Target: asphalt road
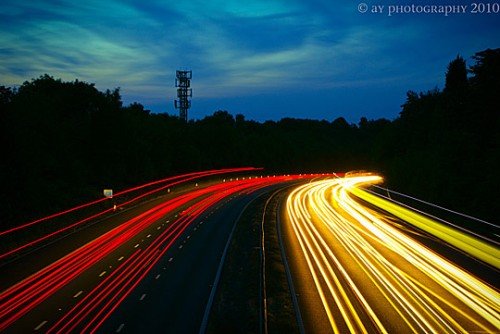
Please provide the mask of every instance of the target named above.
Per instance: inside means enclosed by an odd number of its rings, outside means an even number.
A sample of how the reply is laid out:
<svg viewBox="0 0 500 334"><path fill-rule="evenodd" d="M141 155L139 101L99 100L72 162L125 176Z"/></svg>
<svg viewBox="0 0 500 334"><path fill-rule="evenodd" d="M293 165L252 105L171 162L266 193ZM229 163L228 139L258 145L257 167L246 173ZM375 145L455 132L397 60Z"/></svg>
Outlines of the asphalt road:
<svg viewBox="0 0 500 334"><path fill-rule="evenodd" d="M50 297L38 305L4 331L6 333L24 333L36 331L46 332L48 326L56 322L64 313L72 308L74 304L96 285L117 266L117 259L122 261L136 249L135 245L147 242L149 234L158 234L159 230L155 229L161 225L165 226L167 221L175 221L177 212L163 217L154 225L129 240L127 244L121 246L112 253L59 289ZM176 193L147 202L116 214L93 225L89 226L26 255L21 258L2 266L2 287L10 286L14 282L28 276L53 263L64 255L86 245L100 235L107 233L125 222L138 216L167 200L180 194Z"/></svg>
<svg viewBox="0 0 500 334"><path fill-rule="evenodd" d="M498 332L500 324L498 282L485 282L463 268L459 260L455 263L441 253L446 246L442 241L438 253L428 246L439 242L424 233L382 212L369 209L345 196L345 189L337 179L303 186L292 193L287 201L286 214L282 223L286 251L306 333L362 333L457 332ZM485 265L482 270L495 270ZM448 253L454 250L448 246Z"/></svg>
<svg viewBox="0 0 500 334"><path fill-rule="evenodd" d="M228 186L222 182L209 190L197 188L193 191L169 195L138 206L82 230L2 267L2 288L37 270L36 280L27 279L17 285L17 291L3 290L0 300L5 307L0 308L0 333L50 332L54 333L90 332L111 333L198 333L229 236L244 208L259 195L288 185L286 178L276 184L260 183L264 188L248 193L242 180ZM302 190L294 191L286 204L287 214L282 223L285 247L305 329L309 333L456 331L478 331L495 332L500 326L498 304L499 296L497 282L484 282L449 260L459 260L461 252L388 215L348 199L339 179L302 185ZM14 321L10 314L21 314ZM498 277L494 273L483 277ZM55 262L63 254L69 255Z"/></svg>
<svg viewBox="0 0 500 334"><path fill-rule="evenodd" d="M126 208L119 207L115 213L91 222L67 234L41 246L33 249L20 257L16 257L9 259L4 263L0 264L0 269L2 272L2 276L0 280L0 292L20 280L36 272L65 255L93 240L96 236L101 235L120 225L125 221L129 220L162 203L177 196L184 194L195 189L195 182L194 182L174 188L172 192L161 195L151 199ZM213 183L214 182L200 182L199 186L207 186ZM174 219L174 214L169 217Z"/></svg>
<svg viewBox="0 0 500 334"><path fill-rule="evenodd" d="M190 227L145 279L138 286L135 290L103 325L99 330L100 333L198 333L220 261L224 249L231 231L238 217L246 205L263 192L271 191L265 188L249 195L239 195L211 208Z"/></svg>
<svg viewBox="0 0 500 334"><path fill-rule="evenodd" d="M206 188L197 187L145 203L69 235L3 266L2 286L7 287L0 296L2 305L0 331L7 333L47 332L52 333L91 332L121 332L136 333L151 332L198 333L222 254L231 231L244 207L258 195L281 186L284 177L218 183ZM249 186L265 187L249 193Z"/></svg>

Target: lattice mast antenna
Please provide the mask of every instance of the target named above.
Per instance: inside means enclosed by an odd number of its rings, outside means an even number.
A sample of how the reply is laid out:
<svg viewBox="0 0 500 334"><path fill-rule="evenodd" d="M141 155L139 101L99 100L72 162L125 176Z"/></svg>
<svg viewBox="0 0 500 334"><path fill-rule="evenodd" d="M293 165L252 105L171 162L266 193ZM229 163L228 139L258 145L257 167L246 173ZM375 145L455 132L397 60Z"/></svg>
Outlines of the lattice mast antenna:
<svg viewBox="0 0 500 334"><path fill-rule="evenodd" d="M175 108L179 110L179 118L185 122L187 122L187 116L188 110L191 106L191 101L188 99L192 97L192 90L190 87L190 81L192 77L192 72L190 69L189 71L177 70L176 73L175 87L177 87L177 98L174 102Z"/></svg>

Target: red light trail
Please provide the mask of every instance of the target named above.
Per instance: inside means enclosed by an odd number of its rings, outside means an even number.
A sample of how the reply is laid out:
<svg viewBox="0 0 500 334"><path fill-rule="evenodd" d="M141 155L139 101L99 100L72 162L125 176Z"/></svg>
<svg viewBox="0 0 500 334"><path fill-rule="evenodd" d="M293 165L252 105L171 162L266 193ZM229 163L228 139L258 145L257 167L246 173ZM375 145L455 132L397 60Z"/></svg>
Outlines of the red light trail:
<svg viewBox="0 0 500 334"><path fill-rule="evenodd" d="M212 176L220 174L249 171L255 171L260 169L251 168L241 168L217 170L185 174L164 179L121 191L114 195L114 198L154 185L169 182L159 188L148 191L120 204L120 206L125 206L133 203L140 199L168 188L207 176ZM37 238L20 246L10 250L0 255L0 260L3 260L19 252L63 233L94 219L102 216L113 211L113 207L104 210L57 230ZM16 227L0 232L0 236L7 235L12 233L52 219L102 202L108 200L108 198L101 198L101 199L84 204L75 207ZM175 180L175 182L170 182Z"/></svg>
<svg viewBox="0 0 500 334"><path fill-rule="evenodd" d="M49 333L66 333L75 330L86 332L95 332L99 327L131 292L180 237L189 226L213 205L234 194L248 194L264 187L301 178L311 178L317 175L309 176L286 176L244 179L221 183L194 190L166 201L143 213L126 221L117 227L99 236L95 239L7 289L0 294L0 331L4 330L49 299L60 290L105 259L114 256L136 237L168 214L172 214L188 206L178 218L167 226L147 247L134 250L125 261L121 262L101 281L97 283L79 302L74 305L54 323L50 326ZM169 178L183 182L199 177L200 173L194 173L198 176ZM222 173L222 171L208 171L205 175L214 175ZM14 249L17 251L29 246L25 245ZM255 169L237 169L230 171L253 170ZM144 185L131 189L145 189ZM173 184L168 182L162 189Z"/></svg>

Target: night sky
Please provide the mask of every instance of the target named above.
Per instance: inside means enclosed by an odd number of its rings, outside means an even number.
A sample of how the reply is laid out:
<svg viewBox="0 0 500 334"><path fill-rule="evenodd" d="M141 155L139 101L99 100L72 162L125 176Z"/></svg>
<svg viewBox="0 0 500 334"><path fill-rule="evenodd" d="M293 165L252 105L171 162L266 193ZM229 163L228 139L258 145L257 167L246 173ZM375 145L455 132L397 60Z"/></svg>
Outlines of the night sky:
<svg viewBox="0 0 500 334"><path fill-rule="evenodd" d="M188 117L198 119L221 109L259 121L289 117L333 120L340 116L357 123L360 117L393 119L397 117L408 90L420 91L443 87L446 65L459 54L472 64L471 56L477 51L500 46L500 14L472 14L472 2L464 1L467 13L412 13L388 15L389 5L404 3L400 1L364 1L368 7L359 6L361 1L304 0L262 1L248 0L194 1L32 0L3 0L0 11L0 85L15 86L45 73L70 81L77 79L93 83L101 90L119 87L125 104L136 101L155 112L177 113L173 107L175 69L193 69L193 102ZM420 1L412 2L417 5L436 5L454 3L458 1ZM383 13L372 13L373 5L384 5Z"/></svg>

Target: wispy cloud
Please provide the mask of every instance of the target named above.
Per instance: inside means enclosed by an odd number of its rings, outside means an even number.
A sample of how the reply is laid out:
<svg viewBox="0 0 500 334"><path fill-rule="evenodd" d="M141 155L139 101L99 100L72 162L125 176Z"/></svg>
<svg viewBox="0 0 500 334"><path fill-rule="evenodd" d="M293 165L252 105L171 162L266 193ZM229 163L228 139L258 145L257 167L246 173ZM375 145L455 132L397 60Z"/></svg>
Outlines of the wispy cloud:
<svg viewBox="0 0 500 334"><path fill-rule="evenodd" d="M4 33L0 37L5 53L17 54L14 58L2 59L0 66L8 85L45 72L64 78L75 77L98 82L102 85L120 85L133 94L147 94L151 97L169 86L174 69L185 66L195 69L196 95L203 97L218 97L257 93L275 88L299 88L306 82L310 88L331 87L333 82L348 83L350 73L363 73L366 57L375 52L374 36L363 29L325 26L326 21L321 13L311 12L311 8L303 3L284 1L250 1L243 4L239 1L196 1L168 3L162 1L150 2L146 5L132 2L128 5L117 1L95 1L75 2L67 0L61 2L39 1L31 5L7 3L7 17L17 16L16 25L10 28L3 26ZM358 75L352 82L362 79ZM150 89L156 85L159 89Z"/></svg>
<svg viewBox="0 0 500 334"><path fill-rule="evenodd" d="M0 69L4 75L5 84L14 84L30 77L45 73L64 78L79 78L114 85L118 82L129 83L147 81L155 71L156 58L144 46L141 40L133 39L126 33L110 33L114 28L113 24L102 27L103 33L98 27L105 19L113 21L117 24L127 18L104 14L108 11L117 10L108 4L98 10L87 3L87 8L77 6L64 6L38 3L34 6L28 8L21 6L16 11L11 8L9 17L12 22L12 16L18 16L16 23L8 27L2 26L0 41L2 48L2 54L13 55L2 57L0 63ZM95 16L92 21L81 19L93 11ZM125 11L130 19L138 19L132 11ZM142 18L141 24L148 22L146 18ZM17 68L23 71L11 71Z"/></svg>
<svg viewBox="0 0 500 334"><path fill-rule="evenodd" d="M172 100L174 96L173 80L176 69L185 67L194 70L193 86L195 96L206 99L257 95L271 92L329 90L341 87L369 87L382 90L385 85L397 82L435 82L442 74L447 61L458 53L467 55L484 47L496 47L489 44L498 28L478 23L477 18L448 18L444 20L414 16L390 18L359 13L351 1L332 2L327 0L212 0L173 1L155 0L144 1L94 0L81 1L65 0L36 0L30 1L4 0L0 14L0 69L3 85L21 84L24 80L47 73L68 80L78 79L96 83L99 89L121 86L125 100L129 96L137 97L143 103ZM454 29L461 31L460 35L451 34ZM468 33L464 26L475 27ZM464 35L469 38L465 44Z"/></svg>

